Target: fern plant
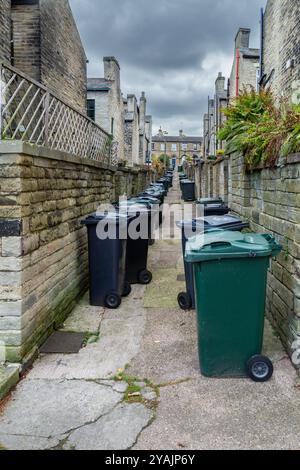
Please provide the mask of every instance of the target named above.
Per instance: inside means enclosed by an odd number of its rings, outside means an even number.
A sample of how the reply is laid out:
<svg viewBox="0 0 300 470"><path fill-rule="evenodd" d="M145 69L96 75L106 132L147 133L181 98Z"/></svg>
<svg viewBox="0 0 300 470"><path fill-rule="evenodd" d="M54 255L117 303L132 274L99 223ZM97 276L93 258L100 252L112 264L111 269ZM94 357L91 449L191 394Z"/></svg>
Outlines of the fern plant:
<svg viewBox="0 0 300 470"><path fill-rule="evenodd" d="M218 139L226 141L226 153L239 152L245 156L246 163L251 166L255 165L261 162L266 162L270 164L274 164L279 156L286 156L291 153L296 152L300 150L300 106L294 106L283 100L277 105L270 90L263 90L258 93L253 89L250 91L244 90L240 95L224 112L227 119L222 128L218 134Z"/></svg>

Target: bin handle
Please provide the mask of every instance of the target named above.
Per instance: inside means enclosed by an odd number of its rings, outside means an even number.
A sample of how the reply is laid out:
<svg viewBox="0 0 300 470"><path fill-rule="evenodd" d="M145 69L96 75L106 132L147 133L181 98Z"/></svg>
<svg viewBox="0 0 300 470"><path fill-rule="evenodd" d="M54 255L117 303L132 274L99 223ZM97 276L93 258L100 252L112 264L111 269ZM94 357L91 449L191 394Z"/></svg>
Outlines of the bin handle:
<svg viewBox="0 0 300 470"><path fill-rule="evenodd" d="M217 242L213 242L203 246L210 246L211 248L218 247L231 247L231 243L229 242L224 242L221 241Z"/></svg>

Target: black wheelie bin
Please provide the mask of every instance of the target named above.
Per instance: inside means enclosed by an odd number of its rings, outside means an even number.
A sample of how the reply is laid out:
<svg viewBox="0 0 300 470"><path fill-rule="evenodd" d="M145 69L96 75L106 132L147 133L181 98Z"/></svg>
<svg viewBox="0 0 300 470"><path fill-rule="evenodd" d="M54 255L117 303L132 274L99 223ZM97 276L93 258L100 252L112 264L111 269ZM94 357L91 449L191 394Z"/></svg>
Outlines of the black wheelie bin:
<svg viewBox="0 0 300 470"><path fill-rule="evenodd" d="M117 208L121 213L127 214L129 221L128 225L127 248L126 253L125 276L126 281L131 285L134 284L141 284L148 285L152 280L152 273L147 269L148 259L149 240L151 239L152 233L152 226L153 222L152 217L152 211L151 207L144 204L138 204L137 202L128 200L126 205L126 203L118 205Z"/></svg>
<svg viewBox="0 0 300 470"><path fill-rule="evenodd" d="M127 296L130 291L130 285L126 282L125 275L126 260L127 234L129 219L127 215L112 212L110 213L96 213L89 216L80 223L87 227L88 235L89 269L90 293L90 304L93 306L100 306L115 309L120 306L122 296Z"/></svg>
<svg viewBox="0 0 300 470"><path fill-rule="evenodd" d="M191 202L195 201L195 182L194 182L187 179L185 180L181 180L181 183L182 197L185 202Z"/></svg>

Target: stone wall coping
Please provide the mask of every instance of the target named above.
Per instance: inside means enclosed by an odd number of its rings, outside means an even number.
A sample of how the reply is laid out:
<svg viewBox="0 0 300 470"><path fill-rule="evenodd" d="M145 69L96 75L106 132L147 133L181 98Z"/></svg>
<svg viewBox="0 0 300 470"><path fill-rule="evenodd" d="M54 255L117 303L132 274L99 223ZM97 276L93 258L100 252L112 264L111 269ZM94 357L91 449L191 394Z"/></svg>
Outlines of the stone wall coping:
<svg viewBox="0 0 300 470"><path fill-rule="evenodd" d="M287 164L296 164L300 163L300 153L295 153L287 156L285 162L283 158L278 162L277 166L276 164L274 165L266 163L261 162L258 164L252 167L248 167L247 170L250 171L261 171L265 169L274 169L279 168L286 165ZM232 154L233 156L234 152L230 154L228 154L228 158L230 158Z"/></svg>
<svg viewBox="0 0 300 470"><path fill-rule="evenodd" d="M215 165L222 163L224 161L229 159L230 158L226 156L222 156L224 157L221 157L216 160L212 162L214 166Z"/></svg>
<svg viewBox="0 0 300 470"><path fill-rule="evenodd" d="M56 150L45 148L47 147L41 147L17 140L13 141L0 141L0 165L1 163L1 155L15 154L19 154L28 156L46 158L59 161L77 164L90 166L95 167L113 172L118 171L118 168L104 163L96 160L85 158L78 157L74 155Z"/></svg>

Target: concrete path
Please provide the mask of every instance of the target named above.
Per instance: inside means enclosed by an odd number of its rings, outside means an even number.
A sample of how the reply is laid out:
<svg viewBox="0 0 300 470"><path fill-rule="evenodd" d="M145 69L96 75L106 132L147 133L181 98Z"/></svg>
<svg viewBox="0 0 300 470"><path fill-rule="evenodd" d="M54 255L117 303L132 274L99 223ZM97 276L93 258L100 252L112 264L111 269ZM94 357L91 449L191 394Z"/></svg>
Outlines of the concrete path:
<svg viewBox="0 0 300 470"><path fill-rule="evenodd" d="M149 287L135 286L132 295L123 301L121 308L115 311L90 307L85 297L63 327L67 331L88 332L88 345L76 355L42 355L0 409L0 448L13 449L105 449L109 450L134 449L164 450L203 449L300 449L300 389L296 373L268 323L266 328L265 351L275 363L275 376L269 383L261 385L247 380L211 380L200 376L197 352L196 316L194 311L184 312L177 307L177 293L185 289L181 277L183 270L180 240L158 241L150 250L149 264L155 278ZM168 200L178 202L179 193L176 188L170 192Z"/></svg>

